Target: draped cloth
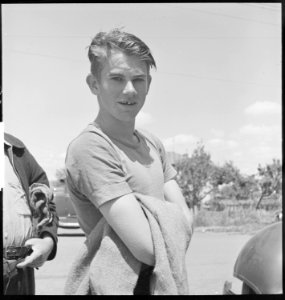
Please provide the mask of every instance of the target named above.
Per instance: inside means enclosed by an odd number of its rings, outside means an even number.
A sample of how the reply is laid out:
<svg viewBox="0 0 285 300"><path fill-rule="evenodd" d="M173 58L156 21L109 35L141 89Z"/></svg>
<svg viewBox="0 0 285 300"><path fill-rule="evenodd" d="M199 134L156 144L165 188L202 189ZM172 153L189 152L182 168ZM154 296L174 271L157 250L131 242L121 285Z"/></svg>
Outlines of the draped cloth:
<svg viewBox="0 0 285 300"><path fill-rule="evenodd" d="M91 232L84 243L71 266L64 289L65 295L132 295L137 282L142 264L132 254L118 236L103 218L102 218ZM154 246L155 264L153 272L150 279L151 295L188 295L188 281L185 260L185 256L191 239L192 233L191 227L187 222L180 207L176 204L161 200L155 197L134 193L147 217L150 227Z"/></svg>

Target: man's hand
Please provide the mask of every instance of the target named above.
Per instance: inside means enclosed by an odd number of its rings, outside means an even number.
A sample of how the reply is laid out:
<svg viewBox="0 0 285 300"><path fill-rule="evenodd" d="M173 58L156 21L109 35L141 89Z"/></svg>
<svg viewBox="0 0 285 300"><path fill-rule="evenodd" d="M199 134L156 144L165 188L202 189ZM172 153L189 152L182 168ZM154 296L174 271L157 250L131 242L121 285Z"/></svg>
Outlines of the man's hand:
<svg viewBox="0 0 285 300"><path fill-rule="evenodd" d="M44 264L51 252L54 246L54 242L52 238L50 236L46 236L43 238L33 238L26 241L25 246L29 245L33 246L32 247L33 252L17 265L17 268L22 268L27 267L36 268L40 267Z"/></svg>

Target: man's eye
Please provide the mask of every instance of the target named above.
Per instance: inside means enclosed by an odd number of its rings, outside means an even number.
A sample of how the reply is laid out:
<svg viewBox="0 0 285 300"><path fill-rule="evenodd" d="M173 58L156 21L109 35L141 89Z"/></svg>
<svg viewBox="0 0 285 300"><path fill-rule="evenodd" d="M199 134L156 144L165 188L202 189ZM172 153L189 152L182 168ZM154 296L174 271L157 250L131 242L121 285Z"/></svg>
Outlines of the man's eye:
<svg viewBox="0 0 285 300"><path fill-rule="evenodd" d="M144 80L144 78L137 78L133 80L136 82L143 82Z"/></svg>
<svg viewBox="0 0 285 300"><path fill-rule="evenodd" d="M119 77L112 77L111 79L115 81L121 82L122 80L123 82L123 78Z"/></svg>

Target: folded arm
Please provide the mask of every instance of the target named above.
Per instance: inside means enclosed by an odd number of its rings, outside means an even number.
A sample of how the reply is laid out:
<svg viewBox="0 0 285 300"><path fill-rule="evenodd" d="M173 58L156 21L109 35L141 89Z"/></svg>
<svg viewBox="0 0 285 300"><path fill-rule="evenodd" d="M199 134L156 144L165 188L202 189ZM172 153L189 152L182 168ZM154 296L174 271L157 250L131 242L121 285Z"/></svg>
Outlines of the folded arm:
<svg viewBox="0 0 285 300"><path fill-rule="evenodd" d="M149 223L140 205L135 196L131 193L104 203L99 209L108 223L118 235L135 257L140 261L148 265L155 265L154 248ZM174 179L169 181L164 184L164 194L167 201L178 204L181 208L189 225L192 229L193 233L193 215L186 203L183 195L178 185Z"/></svg>
<svg viewBox="0 0 285 300"><path fill-rule="evenodd" d="M108 223L118 235L133 255L141 262L152 266L155 264L154 249L149 223L139 203L133 194L128 194L105 203L99 208Z"/></svg>

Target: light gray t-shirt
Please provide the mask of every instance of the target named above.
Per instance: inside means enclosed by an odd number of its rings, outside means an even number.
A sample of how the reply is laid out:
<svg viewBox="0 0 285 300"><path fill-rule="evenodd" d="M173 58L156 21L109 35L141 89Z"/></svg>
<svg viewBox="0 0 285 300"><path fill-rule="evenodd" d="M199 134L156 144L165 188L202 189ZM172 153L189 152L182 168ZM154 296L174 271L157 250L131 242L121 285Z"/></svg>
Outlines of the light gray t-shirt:
<svg viewBox="0 0 285 300"><path fill-rule="evenodd" d="M102 217L99 208L103 203L124 195L135 192L164 199L163 188L165 183L176 176L176 172L169 162L162 144L156 137L146 132L134 131L139 140L138 144L134 146L124 144L113 138L111 139L106 135L92 122L80 135L71 142L68 148L66 159L67 185L79 222L84 232L88 235Z"/></svg>

